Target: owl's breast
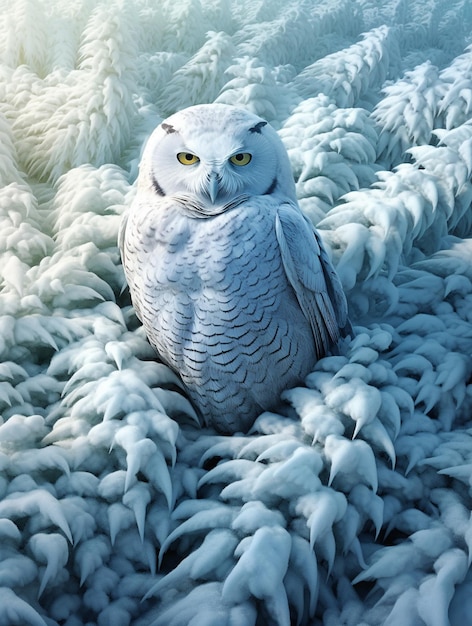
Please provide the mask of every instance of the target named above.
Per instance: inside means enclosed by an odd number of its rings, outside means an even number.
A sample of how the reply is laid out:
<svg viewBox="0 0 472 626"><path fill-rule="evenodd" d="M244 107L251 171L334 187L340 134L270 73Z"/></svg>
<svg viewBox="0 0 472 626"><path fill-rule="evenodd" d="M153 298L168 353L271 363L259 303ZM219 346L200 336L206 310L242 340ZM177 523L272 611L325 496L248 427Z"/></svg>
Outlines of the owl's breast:
<svg viewBox="0 0 472 626"><path fill-rule="evenodd" d="M260 410L272 406L280 389L300 381L314 362L315 356L309 324L302 313L294 292L287 279L275 230L276 205L262 200L207 219L194 219L180 215L153 223L149 236L153 244L144 247L139 277L140 285L131 292L148 337L164 361L180 374L195 404L208 419L216 424L221 407L239 416L243 423ZM234 429L222 423L221 430Z"/></svg>
<svg viewBox="0 0 472 626"><path fill-rule="evenodd" d="M156 241L154 249L148 259L148 275L154 289L175 294L184 293L195 303L204 306L223 305L234 299L242 299L257 286L257 296L262 296L261 285L271 283L275 286L283 271L279 250L275 234L275 216L250 208L238 207L238 209L207 219L196 219L180 216L163 224L164 228L156 227Z"/></svg>
<svg viewBox="0 0 472 626"><path fill-rule="evenodd" d="M165 359L176 358L175 351L182 351L199 341L207 344L216 337L237 337L260 324L261 315L273 316L278 305L285 277L275 233L275 215L269 210L257 210L253 206L241 207L208 219L194 219L181 214L158 216L152 225L152 244L148 249L141 272L142 288L139 296L144 305L140 305L142 320L153 344ZM172 357L164 354L172 349Z"/></svg>

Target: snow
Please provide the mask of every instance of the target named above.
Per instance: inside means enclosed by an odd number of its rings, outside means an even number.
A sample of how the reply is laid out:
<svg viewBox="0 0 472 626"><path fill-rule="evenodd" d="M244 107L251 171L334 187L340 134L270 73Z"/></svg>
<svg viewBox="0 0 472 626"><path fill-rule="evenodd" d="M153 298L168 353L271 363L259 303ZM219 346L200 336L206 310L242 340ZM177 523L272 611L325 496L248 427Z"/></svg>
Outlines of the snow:
<svg viewBox="0 0 472 626"><path fill-rule="evenodd" d="M77 0L0 0L0 623L45 626L170 626L254 625L355 626L461 626L471 621L472 487L472 17L469 1L267 0ZM187 105L214 101L240 105L264 117L276 127L289 153L301 206L319 230L346 290L356 336L317 364L303 387L284 391L284 411L260 415L249 433L226 437L202 428L174 373L156 360L130 304L117 247L120 218L131 201L143 142L162 118Z"/></svg>

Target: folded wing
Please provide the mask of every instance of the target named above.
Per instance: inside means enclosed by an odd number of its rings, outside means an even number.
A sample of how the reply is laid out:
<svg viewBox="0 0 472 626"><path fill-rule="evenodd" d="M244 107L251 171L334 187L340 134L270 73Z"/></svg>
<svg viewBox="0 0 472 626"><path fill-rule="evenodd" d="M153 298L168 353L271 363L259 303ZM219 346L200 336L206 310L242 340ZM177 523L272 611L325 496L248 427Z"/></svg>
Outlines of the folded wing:
<svg viewBox="0 0 472 626"><path fill-rule="evenodd" d="M284 204L278 210L276 220L276 233L287 278L292 286L305 317L309 320L315 342L317 357L321 358L335 345L339 338L349 333L351 329L347 311L347 303L341 283L323 246L320 236L311 224L295 206Z"/></svg>

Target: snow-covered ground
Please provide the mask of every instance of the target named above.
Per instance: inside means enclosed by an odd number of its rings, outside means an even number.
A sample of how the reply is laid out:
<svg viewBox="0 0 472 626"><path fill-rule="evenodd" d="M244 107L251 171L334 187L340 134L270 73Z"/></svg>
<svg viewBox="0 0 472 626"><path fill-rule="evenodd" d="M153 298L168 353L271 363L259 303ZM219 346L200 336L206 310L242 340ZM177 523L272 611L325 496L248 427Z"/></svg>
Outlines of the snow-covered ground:
<svg viewBox="0 0 472 626"><path fill-rule="evenodd" d="M463 626L472 623L472 384L472 47L472 4L467 0L13 0L0 1L0 624L43 626L252 626L301 624L315 626ZM319 227L344 284L357 337L338 355L321 360L302 388L287 390L284 399L294 407L293 419L265 413L248 435L222 436L196 426L194 413L172 372L156 361L130 306L116 242L120 219L131 200L142 144L153 128L167 115L190 104L217 101L244 106L266 118L277 128L289 152L302 208Z"/></svg>

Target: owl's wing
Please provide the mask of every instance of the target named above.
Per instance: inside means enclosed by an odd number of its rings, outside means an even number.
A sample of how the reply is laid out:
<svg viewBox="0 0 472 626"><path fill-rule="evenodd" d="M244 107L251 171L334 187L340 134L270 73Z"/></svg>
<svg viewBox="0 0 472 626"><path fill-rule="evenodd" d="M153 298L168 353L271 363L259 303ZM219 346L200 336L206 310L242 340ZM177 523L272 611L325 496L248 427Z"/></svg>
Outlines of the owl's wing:
<svg viewBox="0 0 472 626"><path fill-rule="evenodd" d="M118 235L118 245L125 276L125 280L122 286L121 292L123 293L128 286L131 293L134 287L134 267L135 263L126 256L126 230L130 213L130 208L123 214L120 224ZM135 298L133 304L135 312L139 320L142 321L142 318L140 308L140 298Z"/></svg>
<svg viewBox="0 0 472 626"><path fill-rule="evenodd" d="M124 243L126 227L128 219L129 208L122 216L119 228L118 237L118 245L123 262L124 262L124 255L125 247Z"/></svg>
<svg viewBox="0 0 472 626"><path fill-rule="evenodd" d="M309 321L312 329L318 358L324 356L340 337L349 333L351 328L348 318L346 298L340 281L323 246L319 235L311 224L297 208L287 203L280 206L277 212L276 223L276 233L286 274L305 316Z"/></svg>

